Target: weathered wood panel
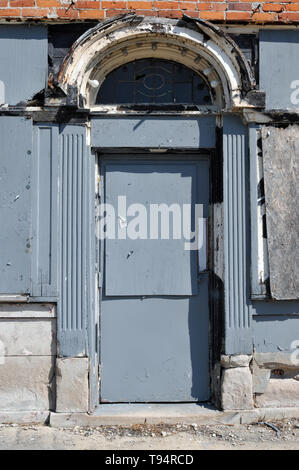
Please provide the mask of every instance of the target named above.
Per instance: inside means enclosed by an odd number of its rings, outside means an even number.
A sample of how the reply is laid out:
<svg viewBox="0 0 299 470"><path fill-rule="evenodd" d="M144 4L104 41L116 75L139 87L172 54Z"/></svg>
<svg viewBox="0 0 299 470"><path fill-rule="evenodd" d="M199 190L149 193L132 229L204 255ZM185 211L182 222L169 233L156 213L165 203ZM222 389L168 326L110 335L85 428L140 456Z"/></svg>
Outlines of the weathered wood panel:
<svg viewBox="0 0 299 470"><path fill-rule="evenodd" d="M262 129L265 190L267 231L270 275L270 290L273 298L279 300L299 299L298 254L297 248L299 236L298 229L299 225L298 212L298 184L299 156L299 126L295 125L285 129L270 127Z"/></svg>
<svg viewBox="0 0 299 470"><path fill-rule="evenodd" d="M1 116L0 121L0 139L1 143L0 156L0 219L1 223L0 238L0 294L31 294L31 283L30 274L32 245L31 234L31 213L32 191L31 187L32 173L32 121L22 117L9 117Z"/></svg>
<svg viewBox="0 0 299 470"><path fill-rule="evenodd" d="M47 75L47 27L43 25L13 25L1 25L0 32L0 85L3 84L3 88L0 94L0 104L6 103L10 105L16 105L25 101L32 99L34 95L45 88Z"/></svg>
<svg viewBox="0 0 299 470"><path fill-rule="evenodd" d="M189 117L179 119L176 117L166 116L158 118L154 117L134 117L114 118L110 116L92 119L91 130L91 146L102 148L139 148L186 148L190 149L207 148L215 148L215 118L210 116L197 118Z"/></svg>
<svg viewBox="0 0 299 470"><path fill-rule="evenodd" d="M32 261L32 295L44 297L57 297L57 277L58 265L57 261L58 239L58 192L59 188L58 181L59 152L58 143L58 124L39 124L34 127L34 146L33 159L34 163L32 184L34 196L33 201L33 209L32 232L33 236L32 247L33 254Z"/></svg>
<svg viewBox="0 0 299 470"><path fill-rule="evenodd" d="M67 357L87 355L89 345L88 340L88 331L89 325L94 325L94 295L95 273L94 244L94 206L95 202L94 175L94 156L89 153L86 144L86 129L84 125L66 125L60 127L60 143L61 147L60 164L60 251L59 255L60 287L60 297L58 305L58 346L59 355Z"/></svg>
<svg viewBox="0 0 299 470"><path fill-rule="evenodd" d="M253 339L255 351L263 353L270 352L285 352L295 350L298 339L298 329L299 315L254 315L253 318Z"/></svg>
<svg viewBox="0 0 299 470"><path fill-rule="evenodd" d="M251 354L252 348L251 313L249 303L248 275L249 253L249 245L248 188L248 129L237 116L225 116L223 124L223 173L224 195L224 251L225 325L225 354Z"/></svg>
<svg viewBox="0 0 299 470"><path fill-rule="evenodd" d="M259 32L260 44L260 89L266 92L266 105L267 109L293 109L298 107L298 102L299 96L298 89L299 67L298 54L299 56L299 30L290 31L282 30L263 30Z"/></svg>

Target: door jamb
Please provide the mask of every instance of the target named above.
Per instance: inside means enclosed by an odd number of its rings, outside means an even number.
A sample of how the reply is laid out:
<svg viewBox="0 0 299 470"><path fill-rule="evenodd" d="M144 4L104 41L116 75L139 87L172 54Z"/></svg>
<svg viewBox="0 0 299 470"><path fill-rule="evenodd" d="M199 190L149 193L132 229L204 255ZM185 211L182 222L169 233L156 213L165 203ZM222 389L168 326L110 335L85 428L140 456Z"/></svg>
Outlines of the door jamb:
<svg viewBox="0 0 299 470"><path fill-rule="evenodd" d="M204 155L209 156L210 164L210 204L208 252L209 282L209 361L211 388L211 401L220 409L221 392L220 383L220 360L224 342L225 321L224 314L224 246L223 242L224 238L223 219L223 173L222 128L216 127L216 148L206 149L167 149L161 153L161 149L137 148L95 148L91 149L96 153L96 163L97 179L100 175L99 170L100 155L108 154L112 157L116 154L123 154L128 160L128 153L131 153L130 158L134 160L141 154L145 155L149 158L173 158L175 154L181 160L180 153L186 157L194 158L195 156ZM98 282L98 293L97 297L99 305L97 308L99 315L97 329L97 341L100 342L100 323L101 281L103 274L102 265L98 262L102 259L101 249L97 246L96 251L96 255L98 270L97 276ZM98 383L98 395L100 398L100 384L101 370L99 344L97 344L98 358L99 362L98 369L99 378ZM99 188L98 201L102 195ZM96 241L98 246L99 240ZM100 403L98 406L104 405Z"/></svg>

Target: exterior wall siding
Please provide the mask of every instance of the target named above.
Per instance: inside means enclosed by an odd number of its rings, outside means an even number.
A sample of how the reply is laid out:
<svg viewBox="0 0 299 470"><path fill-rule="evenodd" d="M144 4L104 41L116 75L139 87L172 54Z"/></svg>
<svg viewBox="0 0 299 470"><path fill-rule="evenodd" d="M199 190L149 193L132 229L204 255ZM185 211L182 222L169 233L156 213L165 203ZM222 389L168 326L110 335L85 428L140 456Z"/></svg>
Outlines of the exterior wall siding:
<svg viewBox="0 0 299 470"><path fill-rule="evenodd" d="M32 121L23 117L5 116L0 118L1 152L0 174L1 188L0 211L1 224L0 239L0 293L5 294L23 294L27 295L32 293L31 277L30 273L31 269L32 237L31 231L32 215L32 174L33 168L32 163Z"/></svg>
<svg viewBox="0 0 299 470"><path fill-rule="evenodd" d="M173 116L164 119L165 126L153 131L152 123L146 130L141 126L132 142L130 127L140 121L146 126L144 117L124 117L119 133L112 135L108 133L113 116L91 119L91 134L82 112L79 118L74 109L55 114L54 110L25 111L25 103L32 106L31 99L44 89L47 75L47 25L0 25L0 59L4 57L5 48L13 42L16 60L0 61L0 95L4 84L4 99L1 109L0 123L1 143L0 179L1 183L0 214L5 223L1 226L0 329L0 360L5 361L0 382L0 409L40 411L55 408L55 375L69 371L60 381L57 389L60 394L58 409L65 411L93 409L98 401L97 329L99 320L96 298L95 221L95 156L89 147L107 146L122 147L124 136L128 146L135 147L137 136L146 134L147 145L155 147L157 135L167 140L168 122L177 119ZM267 93L266 112L256 113L257 123L253 118L248 140L248 127L239 117L225 114L217 119L216 137L214 116L192 117L194 126L189 126L190 116L182 120L181 134L176 134L176 147L188 147L188 141L192 139L192 148L207 147L223 151L223 200L218 201L224 211L224 243L224 274L225 330L221 352L228 356L247 355L245 367L241 359L237 369L246 368L246 375L252 380L250 361L260 361L253 372L253 382L258 381L262 372L266 377L263 391L254 383L248 385L251 392L248 404L256 394L256 407L275 402L268 396L276 379L270 381L271 361L265 366L262 355L292 352L298 342L299 301L272 301L266 282L260 283L257 249L259 241L257 201L259 197L256 181L258 174L257 155L263 151L258 138L263 129L269 130L271 124L286 126L298 121L298 106L290 101L290 80L296 81L299 71L297 61L299 43L297 31L259 31L256 36L260 40L259 55L260 88ZM0 0L0 21L23 19L69 22L76 20L83 29L93 20L97 21L130 11L149 16L180 18L183 14L220 23L243 22L243 33L246 37L246 23L296 23L299 19L299 2L260 3L257 11L252 3L145 1L77 1L67 6L59 0ZM70 380L75 373L82 374L84 396L79 396L76 405L67 400ZM16 294L31 304L3 303L6 295L17 301ZM289 372L288 364L271 356L276 368ZM65 55L65 43L57 38L57 54ZM28 377L33 376L35 398L30 393ZM26 401L20 396L19 383L24 385ZM32 40L32 54L28 54L27 38ZM198 132L200 122L205 122L204 132ZM250 279L250 263L254 274ZM277 50L281 61L275 60ZM249 179L251 186L251 200L249 192ZM286 379L296 380L286 374Z"/></svg>
<svg viewBox="0 0 299 470"><path fill-rule="evenodd" d="M0 380L0 412L45 412L44 420L48 411L55 409L55 372L56 350L56 307L52 304L10 304L0 303L0 365L1 369ZM34 414L35 419L39 416Z"/></svg>
<svg viewBox="0 0 299 470"><path fill-rule="evenodd" d="M86 125L65 125L60 128L60 207L59 239L60 237L59 262L60 295L58 307L58 339L60 356L88 356L88 322L93 323L94 313L94 303L95 265L93 239L95 238L94 223L94 207L95 201L94 178L94 159L87 149L86 140Z"/></svg>
<svg viewBox="0 0 299 470"><path fill-rule="evenodd" d="M19 25L7 24L1 25L0 32L0 105L6 104L11 105L21 105L30 100L38 93L45 88L47 77L47 58L48 52L47 29L46 25ZM2 18L0 9L0 20Z"/></svg>
<svg viewBox="0 0 299 470"><path fill-rule="evenodd" d="M299 31L263 30L259 33L260 44L259 42L260 56L260 88L266 92L266 109L291 110L298 109L299 103L298 89L299 81L299 64L297 59L299 52Z"/></svg>
<svg viewBox="0 0 299 470"><path fill-rule="evenodd" d="M249 304L248 285L248 233L246 228L248 224L248 188L246 183L248 168L248 152L247 147L248 143L247 128L238 118L225 116L223 130L223 172L224 194L224 279L226 319L225 324L225 354L232 354L241 353L249 355L252 351L251 316Z"/></svg>
<svg viewBox="0 0 299 470"><path fill-rule="evenodd" d="M285 352L289 352L295 349L294 343L299 341L297 330L298 331L299 312L298 305L294 305L293 311L297 313L291 315L286 313L283 315L276 315L271 313L266 315L261 315L253 316L253 339L255 350L260 353L279 352L283 351Z"/></svg>
<svg viewBox="0 0 299 470"><path fill-rule="evenodd" d="M34 147L33 157L34 161L33 170L33 190L34 194L32 208L33 212L32 229L32 265L31 269L32 283L32 297L57 298L58 294L58 207L59 199L58 197L59 185L58 173L59 169L58 124L36 124L33 131Z"/></svg>

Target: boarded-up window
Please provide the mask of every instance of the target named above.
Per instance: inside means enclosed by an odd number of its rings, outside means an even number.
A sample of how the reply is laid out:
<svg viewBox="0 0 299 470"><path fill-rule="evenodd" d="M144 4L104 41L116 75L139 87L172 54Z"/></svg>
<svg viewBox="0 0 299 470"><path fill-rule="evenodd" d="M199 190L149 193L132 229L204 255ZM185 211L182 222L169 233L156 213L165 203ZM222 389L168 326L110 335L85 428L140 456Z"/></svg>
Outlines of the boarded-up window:
<svg viewBox="0 0 299 470"><path fill-rule="evenodd" d="M271 296L278 300L299 299L298 252L297 248L299 236L298 199L299 140L299 125L293 125L285 129L281 128L267 127L262 130L266 212L268 247L269 259Z"/></svg>

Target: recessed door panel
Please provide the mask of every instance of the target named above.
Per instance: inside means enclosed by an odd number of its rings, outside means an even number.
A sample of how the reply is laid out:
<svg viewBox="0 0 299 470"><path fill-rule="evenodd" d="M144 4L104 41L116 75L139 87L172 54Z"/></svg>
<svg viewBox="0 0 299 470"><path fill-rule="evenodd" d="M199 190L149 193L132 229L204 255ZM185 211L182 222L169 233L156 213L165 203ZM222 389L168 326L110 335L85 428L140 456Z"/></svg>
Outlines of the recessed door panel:
<svg viewBox="0 0 299 470"><path fill-rule="evenodd" d="M208 283L206 274L199 288L199 295L190 297L171 297L131 298L107 298L103 303L101 328L102 332L101 383L101 399L105 402L186 402L205 401L209 399L208 320L207 310L208 298Z"/></svg>
<svg viewBox="0 0 299 470"><path fill-rule="evenodd" d="M182 213L182 205L194 205L196 192L196 164L143 162L141 163L111 163L106 166L105 188L106 202L114 207L116 215L116 239L106 239L105 262L105 294L114 296L159 295L197 295L197 284L196 275L197 263L195 251L184 250L185 241L181 234L183 226ZM121 239L118 235L126 231L126 239Z"/></svg>

